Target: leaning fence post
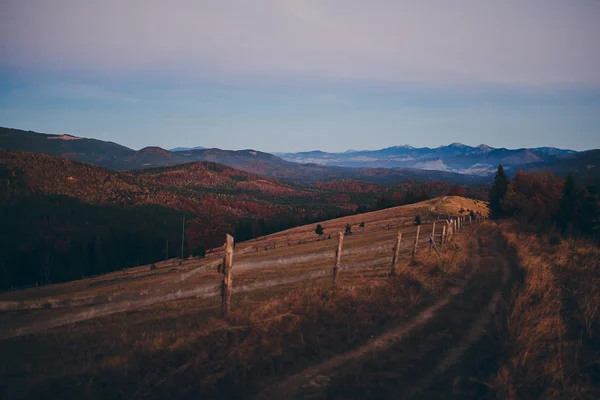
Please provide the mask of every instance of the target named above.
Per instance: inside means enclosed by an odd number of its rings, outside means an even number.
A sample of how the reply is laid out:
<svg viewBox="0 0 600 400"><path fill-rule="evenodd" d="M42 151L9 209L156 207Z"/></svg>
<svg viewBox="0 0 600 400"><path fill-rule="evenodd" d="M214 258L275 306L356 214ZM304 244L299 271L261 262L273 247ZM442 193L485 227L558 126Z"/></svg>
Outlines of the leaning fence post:
<svg viewBox="0 0 600 400"><path fill-rule="evenodd" d="M440 243L440 250L441 248L442 250L446 235L446 226L443 226L442 231Z"/></svg>
<svg viewBox="0 0 600 400"><path fill-rule="evenodd" d="M432 230L431 235L433 239L434 241L435 239L435 231L436 225L435 220L432 225ZM431 248L433 246L430 246L430 250Z"/></svg>
<svg viewBox="0 0 600 400"><path fill-rule="evenodd" d="M413 259L417 251L418 242L420 230L420 225L418 225L417 228L415 240L413 250L412 255Z"/></svg>
<svg viewBox="0 0 600 400"><path fill-rule="evenodd" d="M338 232L338 244L336 252L336 259L335 264L333 270L333 287L335 288L337 283L337 279L339 267L341 262L341 258L343 245L344 233L342 232Z"/></svg>
<svg viewBox="0 0 600 400"><path fill-rule="evenodd" d="M396 274L397 264L399 260L401 241L402 237L402 233L398 232L397 240L395 245L394 250L391 269L390 276L395 276Z"/></svg>
<svg viewBox="0 0 600 400"><path fill-rule="evenodd" d="M225 318L229 315L231 302L232 288L232 280L233 248L234 240L231 235L227 234L226 236L225 251L223 266L222 296L222 311Z"/></svg>

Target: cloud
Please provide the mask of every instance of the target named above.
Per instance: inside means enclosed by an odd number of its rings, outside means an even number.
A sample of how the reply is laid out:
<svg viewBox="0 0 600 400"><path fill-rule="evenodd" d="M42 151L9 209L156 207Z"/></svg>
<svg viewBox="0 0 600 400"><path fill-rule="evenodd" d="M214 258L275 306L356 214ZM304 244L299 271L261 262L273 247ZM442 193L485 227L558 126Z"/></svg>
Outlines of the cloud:
<svg viewBox="0 0 600 400"><path fill-rule="evenodd" d="M419 2L395 0L364 1L337 0L173 1L169 2L148 0L85 2L74 0L34 1L4 0L0 29L0 65L6 67L33 66L37 68L61 70L73 69L115 75L127 73L165 76L186 81L229 81L233 80L298 82L328 80L411 83L456 84L561 85L600 86L600 52L596 51L596 41L600 34L600 2L588 0L575 1L549 0L483 2L472 0L451 1L437 0Z"/></svg>

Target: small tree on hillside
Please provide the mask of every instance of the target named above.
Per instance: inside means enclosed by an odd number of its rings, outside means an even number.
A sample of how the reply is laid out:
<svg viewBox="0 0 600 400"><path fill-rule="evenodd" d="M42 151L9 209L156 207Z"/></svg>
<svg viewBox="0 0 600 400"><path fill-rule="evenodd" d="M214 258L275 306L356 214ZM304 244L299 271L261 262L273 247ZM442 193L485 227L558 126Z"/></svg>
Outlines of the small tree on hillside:
<svg viewBox="0 0 600 400"><path fill-rule="evenodd" d="M420 215L416 215L414 220L414 224L418 226L419 225L421 225L421 217Z"/></svg>
<svg viewBox="0 0 600 400"><path fill-rule="evenodd" d="M502 165L499 165L497 172L495 176L494 183L490 189L489 194L489 204L492 218L498 218L502 216L502 201L508 189L509 179L505 172Z"/></svg>
<svg viewBox="0 0 600 400"><path fill-rule="evenodd" d="M578 196L575 179L570 172L569 175L565 178L565 182L559 208L557 220L559 228L563 234L571 233L577 221L578 213Z"/></svg>
<svg viewBox="0 0 600 400"><path fill-rule="evenodd" d="M352 233L351 229L351 225L349 224L347 224L345 228L345 235L351 235Z"/></svg>
<svg viewBox="0 0 600 400"><path fill-rule="evenodd" d="M360 231L361 229L361 233L362 235L365 225L365 223L363 222L362 221L359 225Z"/></svg>
<svg viewBox="0 0 600 400"><path fill-rule="evenodd" d="M324 233L324 229L321 224L319 224L316 227L315 232L320 238Z"/></svg>

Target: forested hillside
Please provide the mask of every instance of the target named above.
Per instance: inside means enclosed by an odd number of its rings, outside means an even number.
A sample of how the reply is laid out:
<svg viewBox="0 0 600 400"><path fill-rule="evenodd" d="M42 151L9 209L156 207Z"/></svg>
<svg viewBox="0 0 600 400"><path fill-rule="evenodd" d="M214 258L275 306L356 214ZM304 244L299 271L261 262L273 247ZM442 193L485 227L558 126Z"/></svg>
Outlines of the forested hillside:
<svg viewBox="0 0 600 400"><path fill-rule="evenodd" d="M397 185L379 185L349 180L341 180L315 185L288 184L212 162L200 162L159 168L120 172L53 156L0 150L0 192L1 216L0 238L3 255L0 259L1 288L68 280L180 255L182 222L185 214L185 232L184 255L203 255L206 250L220 246L226 233L233 233L238 242L292 227L354 213L406 204L446 194L452 189L448 183L408 181ZM470 196L482 198L482 192L470 190Z"/></svg>

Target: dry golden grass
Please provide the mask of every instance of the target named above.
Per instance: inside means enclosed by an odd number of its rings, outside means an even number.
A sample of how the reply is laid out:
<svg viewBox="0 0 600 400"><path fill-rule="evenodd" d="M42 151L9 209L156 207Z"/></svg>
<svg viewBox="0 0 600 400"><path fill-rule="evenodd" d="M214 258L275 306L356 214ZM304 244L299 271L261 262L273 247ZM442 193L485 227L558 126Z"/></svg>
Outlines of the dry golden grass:
<svg viewBox="0 0 600 400"><path fill-rule="evenodd" d="M489 210L488 203L480 200L475 200L458 196L447 196L441 199L443 200L436 207L442 214L457 215L468 215L471 210L475 213L479 213L486 218L489 217ZM463 213L459 213L462 208Z"/></svg>
<svg viewBox="0 0 600 400"><path fill-rule="evenodd" d="M524 233L514 224L504 223L503 227L505 239L515 251L523 274L522 281L516 286L505 315L506 320L501 322L505 358L492 382L493 390L497 398L524 398L571 399L600 398L600 314L599 310L600 296L600 250L596 244L582 240L568 240L556 245L551 245L548 237Z"/></svg>
<svg viewBox="0 0 600 400"><path fill-rule="evenodd" d="M341 272L336 291L331 291L331 276L233 296L232 317L226 322L219 316L219 299L184 299L55 328L42 333L0 341L0 353L4 356L0 368L0 391L4 398L23 397L41 397L53 392L64 398L162 398L166 397L229 398L251 397L262 386L363 343L371 337L404 322L435 301L451 282L463 277L470 234L466 229L443 251L441 259L424 248L410 264L405 253L398 277L389 278L389 264ZM316 268L308 263L300 266L250 271L236 275L233 285ZM397 230L385 229L382 221L379 229L348 237L348 247L372 244L373 237L383 240L394 239ZM292 254L302 254L311 249L335 246L334 239L297 246ZM347 261L355 261L380 255L367 253ZM409 218L412 211L394 210L403 218ZM212 277L193 277L194 282ZM264 257L278 253L266 251ZM331 266L331 260L324 260L325 265ZM40 310L35 313L55 310Z"/></svg>

